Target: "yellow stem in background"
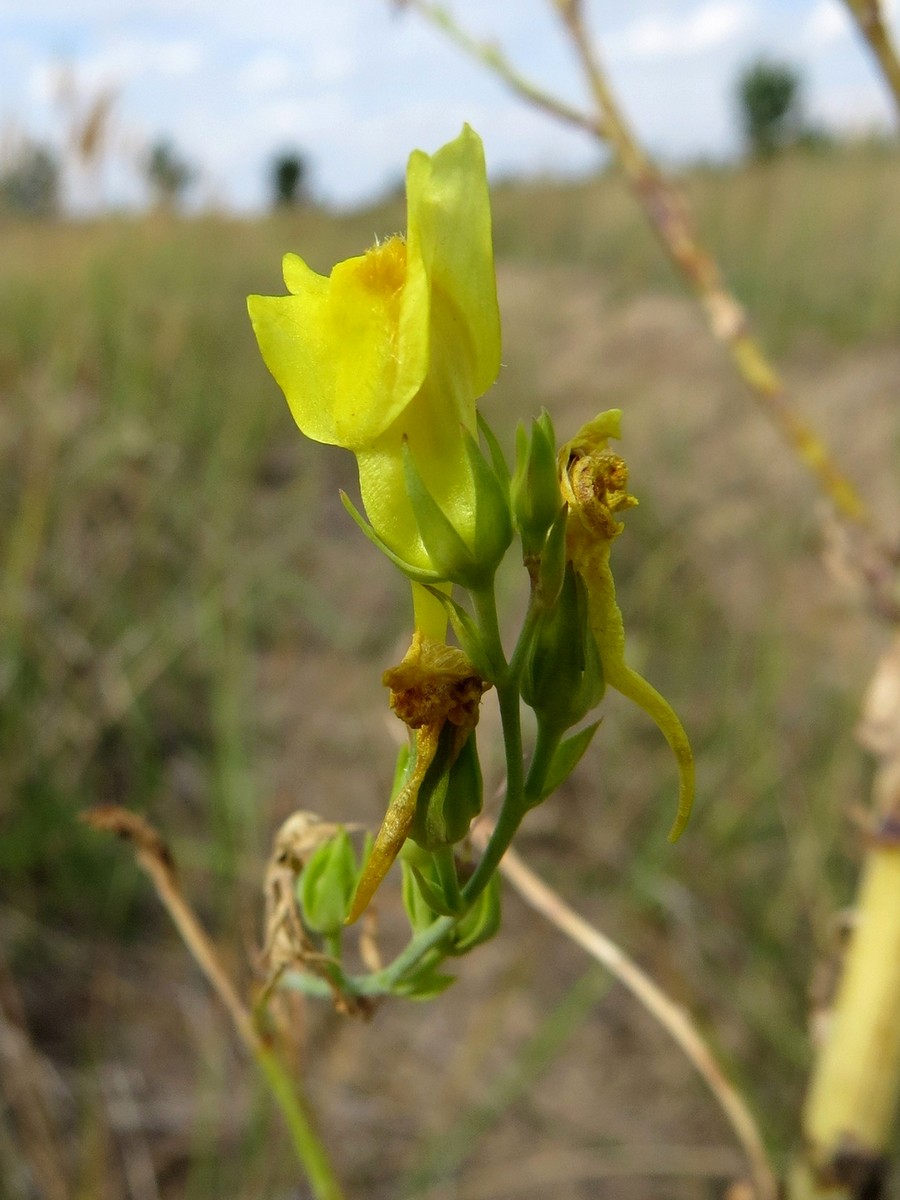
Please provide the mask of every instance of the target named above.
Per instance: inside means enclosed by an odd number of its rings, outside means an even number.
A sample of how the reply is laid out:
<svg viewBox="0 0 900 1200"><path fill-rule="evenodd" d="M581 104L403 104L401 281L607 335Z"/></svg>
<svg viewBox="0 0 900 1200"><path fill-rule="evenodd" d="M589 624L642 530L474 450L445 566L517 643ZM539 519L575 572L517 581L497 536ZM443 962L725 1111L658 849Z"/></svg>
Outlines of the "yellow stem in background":
<svg viewBox="0 0 900 1200"><path fill-rule="evenodd" d="M567 122L587 131L610 146L649 222L670 258L698 295L714 336L727 346L737 370L799 461L803 464L843 518L856 524L871 525L871 517L857 489L841 470L828 448L790 407L784 385L751 332L745 310L726 287L715 260L698 241L686 203L674 185L666 179L640 145L618 105L585 28L579 0L552 0L570 35L591 88L597 111L593 116L561 103L518 73L495 46L477 41L459 27L447 10L426 0L404 0L405 4L442 29L456 44L491 70L521 97Z"/></svg>
<svg viewBox="0 0 900 1200"><path fill-rule="evenodd" d="M900 58L891 38L889 29L884 19L883 7L879 0L845 0L846 6L850 11L860 31L876 57L885 79L892 92L900 117Z"/></svg>
<svg viewBox="0 0 900 1200"><path fill-rule="evenodd" d="M825 1041L815 1067L803 1115L804 1153L791 1181L790 1200L804 1200L808 1197L840 1197L842 1185L850 1198L869 1194L862 1185L871 1178L879 1178L897 1110L900 1073L900 845L894 839L877 842L868 855L855 914L855 923Z"/></svg>

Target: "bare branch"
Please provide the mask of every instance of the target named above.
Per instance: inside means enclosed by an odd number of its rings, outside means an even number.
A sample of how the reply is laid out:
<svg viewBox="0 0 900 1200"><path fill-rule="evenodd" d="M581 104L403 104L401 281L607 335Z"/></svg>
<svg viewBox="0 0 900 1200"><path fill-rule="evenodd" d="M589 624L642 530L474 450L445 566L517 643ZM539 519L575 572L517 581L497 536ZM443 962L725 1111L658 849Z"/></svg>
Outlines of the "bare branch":
<svg viewBox="0 0 900 1200"><path fill-rule="evenodd" d="M673 1002L648 975L610 939L573 910L527 866L515 851L507 850L499 869L526 902L597 961L625 986L645 1009L669 1034L705 1081L730 1124L748 1160L758 1200L778 1200L777 1184L756 1122L743 1099L728 1079L685 1009ZM491 824L483 818L472 832L478 843L486 842Z"/></svg>

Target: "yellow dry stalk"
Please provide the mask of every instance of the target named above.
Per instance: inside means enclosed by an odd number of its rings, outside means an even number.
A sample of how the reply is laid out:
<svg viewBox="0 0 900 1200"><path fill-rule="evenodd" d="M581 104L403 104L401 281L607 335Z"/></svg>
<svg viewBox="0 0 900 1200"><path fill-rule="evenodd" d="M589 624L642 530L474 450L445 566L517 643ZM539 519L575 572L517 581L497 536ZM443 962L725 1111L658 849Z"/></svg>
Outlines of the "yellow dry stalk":
<svg viewBox="0 0 900 1200"><path fill-rule="evenodd" d="M861 1195L853 1181L881 1172L898 1105L898 1081L900 1074L900 846L894 835L878 841L870 852L863 873L852 934L825 1041L816 1064L803 1115L804 1151L792 1174L789 1196L794 1200Z"/></svg>
<svg viewBox="0 0 900 1200"><path fill-rule="evenodd" d="M900 116L900 57L892 40L882 0L845 0L846 5L877 60L887 83L891 90Z"/></svg>
<svg viewBox="0 0 900 1200"><path fill-rule="evenodd" d="M465 32L445 8L428 0L402 0L405 4L439 27L467 53L488 68L521 97L567 123L586 130L611 148L635 197L662 246L698 297L713 335L726 346L738 373L795 455L845 520L861 525L872 525L872 516L853 482L845 475L832 452L792 408L784 385L753 333L745 310L727 287L717 263L698 238L688 205L677 187L660 170L638 140L607 81L604 68L584 24L581 0L551 0L572 41L593 95L595 112L575 110L524 78L494 44L479 41ZM885 31L883 39L871 42L900 103L900 69ZM874 0L846 0L854 8L871 8Z"/></svg>

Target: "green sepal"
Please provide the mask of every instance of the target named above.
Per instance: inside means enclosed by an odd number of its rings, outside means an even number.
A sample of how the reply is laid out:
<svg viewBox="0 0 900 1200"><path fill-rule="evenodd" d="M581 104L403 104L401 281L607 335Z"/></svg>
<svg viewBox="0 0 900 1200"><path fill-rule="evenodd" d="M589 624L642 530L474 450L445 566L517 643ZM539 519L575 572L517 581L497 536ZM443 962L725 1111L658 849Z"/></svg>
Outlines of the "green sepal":
<svg viewBox="0 0 900 1200"><path fill-rule="evenodd" d="M598 720L560 743L554 753L542 784L539 798L533 802L532 806L545 800L562 785L580 761L591 742L602 720Z"/></svg>
<svg viewBox="0 0 900 1200"><path fill-rule="evenodd" d="M346 493L340 490L340 497L345 509L366 537L396 566L412 581L425 585L435 584L445 582L445 578L436 571L416 567L397 555L366 521L356 508Z"/></svg>
<svg viewBox="0 0 900 1200"><path fill-rule="evenodd" d="M525 559L534 558L540 555L548 532L560 509L561 499L557 468L555 434L548 414L544 410L538 419L533 420L530 438L523 424L518 427L516 437L517 462L510 489L512 507L517 530L521 538Z"/></svg>
<svg viewBox="0 0 900 1200"><path fill-rule="evenodd" d="M545 608L552 608L558 601L565 580L567 560L566 537L568 510L563 504L559 509L549 529L540 556L540 564L538 574L538 594L540 602Z"/></svg>
<svg viewBox="0 0 900 1200"><path fill-rule="evenodd" d="M438 588L426 585L427 590L445 607L449 619L460 646L472 663L477 673L488 682L495 682L500 672L492 660L485 646L478 625L469 613L447 593Z"/></svg>
<svg viewBox="0 0 900 1200"><path fill-rule="evenodd" d="M414 765L412 758L412 749L410 741L406 741L399 747L390 792L389 803L395 798L407 781Z"/></svg>
<svg viewBox="0 0 900 1200"><path fill-rule="evenodd" d="M440 995L455 981L455 976L442 974L438 969L445 958L442 950L436 949L423 956L414 969L392 985L391 991L395 996L419 1000L428 1000Z"/></svg>
<svg viewBox="0 0 900 1200"><path fill-rule="evenodd" d="M312 854L300 874L297 885L297 896L306 926L315 933L329 935L339 932L343 927L357 883L359 870L349 834L343 828L336 836L321 844Z"/></svg>
<svg viewBox="0 0 900 1200"><path fill-rule="evenodd" d="M448 721L439 735L438 749L419 790L415 814L408 835L423 850L432 851L458 843L467 835L472 820L481 810L483 799L483 784L474 731L469 734L461 748L455 748L460 731Z"/></svg>
<svg viewBox="0 0 900 1200"><path fill-rule="evenodd" d="M479 409L477 413L478 427L487 444L492 464L497 478L503 486L508 495L511 481L510 469L496 436Z"/></svg>
<svg viewBox="0 0 900 1200"><path fill-rule="evenodd" d="M402 874L401 895L405 911L412 931L417 934L427 929L436 919L436 910L424 893L431 890L427 887L423 889L424 870L428 869L428 857L420 850L406 842L401 853L401 870Z"/></svg>
<svg viewBox="0 0 900 1200"><path fill-rule="evenodd" d="M402 444L402 457L406 489L425 551L439 575L440 581L450 581L466 587L474 587L483 576L473 553L432 495L421 476L406 439Z"/></svg>
<svg viewBox="0 0 900 1200"><path fill-rule="evenodd" d="M422 870L411 864L409 868L413 875L423 901L431 911L434 916L444 916L455 917L459 915L461 910L458 906L449 903L445 895L438 886L432 884Z"/></svg>
<svg viewBox="0 0 900 1200"><path fill-rule="evenodd" d="M508 486L498 478L496 471L486 459L474 437L463 427L463 440L472 476L475 495L475 515L474 558L486 573L483 583L487 583L493 576L513 538L513 527Z"/></svg>
<svg viewBox="0 0 900 1200"><path fill-rule="evenodd" d="M456 957L463 955L492 938L499 930L502 916L501 907L501 882L499 874L495 873L468 911L458 922L450 932L445 949L448 955Z"/></svg>

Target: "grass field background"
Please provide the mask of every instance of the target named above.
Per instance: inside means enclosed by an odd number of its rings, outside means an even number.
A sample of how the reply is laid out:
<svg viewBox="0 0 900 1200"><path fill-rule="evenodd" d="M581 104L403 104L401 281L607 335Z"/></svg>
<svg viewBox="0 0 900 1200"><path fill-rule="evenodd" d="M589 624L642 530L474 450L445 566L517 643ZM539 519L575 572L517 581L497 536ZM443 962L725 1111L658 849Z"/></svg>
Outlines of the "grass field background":
<svg viewBox="0 0 900 1200"><path fill-rule="evenodd" d="M282 1200L301 1195L284 1135L221 1016L126 852L78 824L78 811L96 802L120 802L147 814L171 838L191 896L247 990L259 941L261 876L273 829L296 807L377 825L391 778L394 743L380 677L408 637L405 587L347 520L336 493L355 487L351 456L303 441L259 358L244 310L247 292L281 293L280 255L294 249L321 271L405 224L401 200L340 218L310 209L250 222L219 216L0 226L0 936L6 952L0 996L29 1036L6 1076L0 1157L0 1197L33 1197L35 1159L47 1155L64 1197ZM676 704L694 740L700 780L696 818L678 846L666 844L676 786L666 747L644 716L609 697L602 729L576 777L526 823L519 848L563 894L629 949L697 1018L746 1092L780 1161L791 1149L809 1056L809 981L833 951L837 913L850 900L860 844L849 814L866 798L871 768L852 737L861 697L887 635L822 564L821 514L813 488L753 406L617 180L604 176L571 185L505 182L494 190L495 238L504 329L504 371L483 407L509 448L515 422L547 406L562 438L601 408L623 408L623 449L640 502L613 554L632 661ZM363 1026L316 1007L291 1013L297 1053L351 1196L708 1198L742 1165L721 1117L685 1064L633 1004L509 895L501 936L460 964L459 983L430 1006L394 1001ZM683 180L704 237L775 354L800 411L823 433L890 529L900 532L900 158L871 147L691 173ZM489 710L480 745L496 780L499 751ZM385 939L397 935L396 897L382 902ZM503 580L511 613L522 604L521 579ZM18 1070L50 1120L42 1133Z"/></svg>

